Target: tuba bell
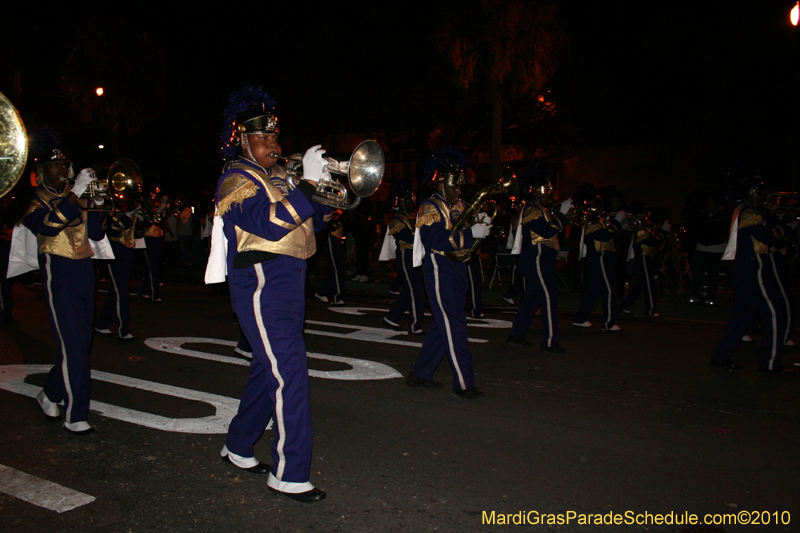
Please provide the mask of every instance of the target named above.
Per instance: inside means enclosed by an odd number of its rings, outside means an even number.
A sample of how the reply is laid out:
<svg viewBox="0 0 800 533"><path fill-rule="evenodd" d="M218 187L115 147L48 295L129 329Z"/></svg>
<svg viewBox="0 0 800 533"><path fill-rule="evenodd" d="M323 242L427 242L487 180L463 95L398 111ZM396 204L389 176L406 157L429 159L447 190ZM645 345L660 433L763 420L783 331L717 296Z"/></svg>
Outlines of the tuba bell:
<svg viewBox="0 0 800 533"><path fill-rule="evenodd" d="M14 186L22 175L26 164L28 149L27 139L24 125L18 112L8 99L0 92L0 198L8 193Z"/></svg>
<svg viewBox="0 0 800 533"><path fill-rule="evenodd" d="M322 157L327 163L327 168L330 173L347 176L350 187L356 196L352 202L348 203L348 192L342 183L334 180L320 179L312 200L338 209L351 210L358 206L362 198L370 196L379 188L384 173L385 163L384 153L379 144L373 140L365 140L359 144L348 161L340 161L327 157ZM287 182L290 189L295 189L303 177L302 164L303 154L295 154L288 157L284 157L274 151L270 156L282 160L286 163L286 170Z"/></svg>

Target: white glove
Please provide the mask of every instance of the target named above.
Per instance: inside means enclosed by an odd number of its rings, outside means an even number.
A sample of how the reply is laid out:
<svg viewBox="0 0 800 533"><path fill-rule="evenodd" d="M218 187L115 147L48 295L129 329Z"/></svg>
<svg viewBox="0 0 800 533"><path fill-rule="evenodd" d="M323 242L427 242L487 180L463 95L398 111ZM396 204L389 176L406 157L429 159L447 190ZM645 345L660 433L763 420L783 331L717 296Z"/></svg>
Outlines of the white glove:
<svg viewBox="0 0 800 533"><path fill-rule="evenodd" d="M139 211L140 207L137 207L132 210L128 212L124 213L130 218L133 215Z"/></svg>
<svg viewBox="0 0 800 533"><path fill-rule="evenodd" d="M92 168L85 168L79 173L71 190L77 197L81 197L88 187L90 183L96 179L95 173Z"/></svg>
<svg viewBox="0 0 800 533"><path fill-rule="evenodd" d="M661 228L665 232L671 232L672 228L671 223L670 225L669 221L665 221Z"/></svg>
<svg viewBox="0 0 800 533"><path fill-rule="evenodd" d="M322 149L320 145L315 145L307 150L303 158L303 179L317 183L326 169L327 162L322 157L326 150ZM327 179L330 179L329 174Z"/></svg>
<svg viewBox="0 0 800 533"><path fill-rule="evenodd" d="M571 198L570 198L566 200L565 200L561 203L560 210L559 208L560 213L566 215L566 214L572 206L573 202Z"/></svg>
<svg viewBox="0 0 800 533"><path fill-rule="evenodd" d="M480 223L476 223L470 228L474 239L484 239L489 235L490 229L493 226Z"/></svg>
<svg viewBox="0 0 800 533"><path fill-rule="evenodd" d="M621 223L625 220L626 216L626 212L624 211L620 211L614 216L615 220Z"/></svg>
<svg viewBox="0 0 800 533"><path fill-rule="evenodd" d="M491 219L488 213L483 212L479 213L478 213L477 217L478 223L486 224L490 224L491 220Z"/></svg>

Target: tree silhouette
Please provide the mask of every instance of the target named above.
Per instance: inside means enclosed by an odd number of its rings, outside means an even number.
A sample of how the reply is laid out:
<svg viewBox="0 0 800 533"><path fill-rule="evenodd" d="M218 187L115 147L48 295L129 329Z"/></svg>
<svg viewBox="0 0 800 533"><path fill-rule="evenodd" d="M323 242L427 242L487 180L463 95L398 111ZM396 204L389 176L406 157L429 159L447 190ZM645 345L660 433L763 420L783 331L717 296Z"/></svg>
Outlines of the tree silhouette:
<svg viewBox="0 0 800 533"><path fill-rule="evenodd" d="M559 67L558 54L567 42L566 34L556 22L556 5L546 0L474 0L451 14L443 30L434 36L434 46L455 69L455 83L466 91L484 95L491 107L491 141L492 179L500 177L502 135L502 106L520 96L534 96L542 91L546 83Z"/></svg>

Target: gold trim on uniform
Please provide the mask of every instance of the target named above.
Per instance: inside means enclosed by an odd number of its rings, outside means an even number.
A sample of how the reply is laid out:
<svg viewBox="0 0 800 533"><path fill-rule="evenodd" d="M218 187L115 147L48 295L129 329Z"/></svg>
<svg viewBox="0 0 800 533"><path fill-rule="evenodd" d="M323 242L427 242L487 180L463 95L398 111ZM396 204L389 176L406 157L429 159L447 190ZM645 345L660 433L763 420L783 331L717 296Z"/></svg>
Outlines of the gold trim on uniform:
<svg viewBox="0 0 800 533"><path fill-rule="evenodd" d="M108 236L109 239L120 243L129 248L135 248L135 228L137 220L134 216L131 227L126 229L121 223L119 219L112 218L112 226L116 231L120 231L119 235L115 237L111 236Z"/></svg>
<svg viewBox="0 0 800 533"><path fill-rule="evenodd" d="M61 231L56 236L48 236L37 234L38 250L39 254L47 253L71 259L80 259L92 257L94 253L89 242L87 230L87 211L82 210L79 217L71 222L66 221L65 217L50 202L57 198L64 198L68 193L58 195L39 188L36 192L37 196L45 205L34 199L26 212L25 216L38 209L49 208L49 212L55 212L60 219L64 221L62 225L45 221L50 227L62 227Z"/></svg>
<svg viewBox="0 0 800 533"><path fill-rule="evenodd" d="M437 223L441 220L441 214L432 203L424 202L420 207L416 221L415 226L417 228L424 226L428 226Z"/></svg>
<svg viewBox="0 0 800 533"><path fill-rule="evenodd" d="M585 231L585 235L589 235L601 229L607 229L613 233L617 233L613 227L609 228L607 224L602 220L598 220L597 222L587 222ZM613 237L604 243L596 240L594 242L596 252L615 252L614 240Z"/></svg>
<svg viewBox="0 0 800 533"><path fill-rule="evenodd" d="M537 203L532 203L523 207L522 216L522 225L544 217L550 226L559 231L563 230L563 226L558 218L553 218L546 208ZM560 249L559 242L557 233L548 238L543 237L532 230L530 230L531 243L535 246L539 243L559 251Z"/></svg>
<svg viewBox="0 0 800 533"><path fill-rule="evenodd" d="M769 254L769 247L765 244L757 240L755 237L751 236L753 247L755 253L765 255Z"/></svg>
<svg viewBox="0 0 800 533"><path fill-rule="evenodd" d="M759 210L751 207L747 207L742 210L739 216L739 228L744 228L755 225L763 223L763 218Z"/></svg>
<svg viewBox="0 0 800 533"><path fill-rule="evenodd" d="M402 215L398 213L391 218L389 222L389 235L393 235L401 231L406 228L410 229L413 234L414 228L414 224L412 224L410 216Z"/></svg>
<svg viewBox="0 0 800 533"><path fill-rule="evenodd" d="M416 227L418 228L444 220L445 224L445 230L451 231L449 238L450 243L453 249L446 252L464 250L465 239L462 231L452 232L454 224L453 218L457 218L464 208L463 203L459 200L455 205L451 206L443 199L434 194L421 205L417 218ZM447 257L445 251L431 249L431 252ZM457 232L459 243L456 243L454 238Z"/></svg>
<svg viewBox="0 0 800 533"><path fill-rule="evenodd" d="M237 252L254 251L263 251L305 259L311 257L316 251L313 223L313 217L302 221L279 187L272 183L268 177L260 172L251 169L240 163L234 163L229 168L238 170L241 174L234 174L226 178L220 188L220 200L217 207L217 214L222 215L228 211L234 203L239 203L259 193L259 187L242 174L246 174L256 179L272 203L269 210L269 222L291 231L278 241L271 241L245 231L236 225ZM296 223L291 223L278 218L276 210L277 203L282 203ZM274 167L272 178L283 176L281 167Z"/></svg>

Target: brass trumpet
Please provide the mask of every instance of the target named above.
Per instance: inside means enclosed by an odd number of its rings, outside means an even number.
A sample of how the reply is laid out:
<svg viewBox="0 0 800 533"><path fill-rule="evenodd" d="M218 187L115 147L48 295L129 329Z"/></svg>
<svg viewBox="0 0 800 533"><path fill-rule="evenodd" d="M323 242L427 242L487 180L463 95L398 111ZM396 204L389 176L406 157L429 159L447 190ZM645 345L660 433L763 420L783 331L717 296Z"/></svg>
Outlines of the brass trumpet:
<svg viewBox="0 0 800 533"><path fill-rule="evenodd" d="M380 186L384 172L385 162L383 151L375 140L366 140L359 144L348 161L340 161L327 157L323 157L327 163L327 168L330 173L347 176L350 187L357 198L348 204L348 192L342 183L334 180L320 180L311 200L336 208L346 210L354 209L358 205L363 197L367 197L374 193ZM295 154L288 157L284 157L274 151L270 156L286 162L286 177L290 189L294 189L303 178L302 163L303 154Z"/></svg>
<svg viewBox="0 0 800 533"><path fill-rule="evenodd" d="M126 158L122 158L113 163L109 169L107 178L95 180L91 182L85 192L81 195L80 199L91 199L95 201L101 200L102 205L87 210L93 211L111 211L117 206L125 206L131 209L134 202L140 200L143 188L143 181L141 171L135 162Z"/></svg>

